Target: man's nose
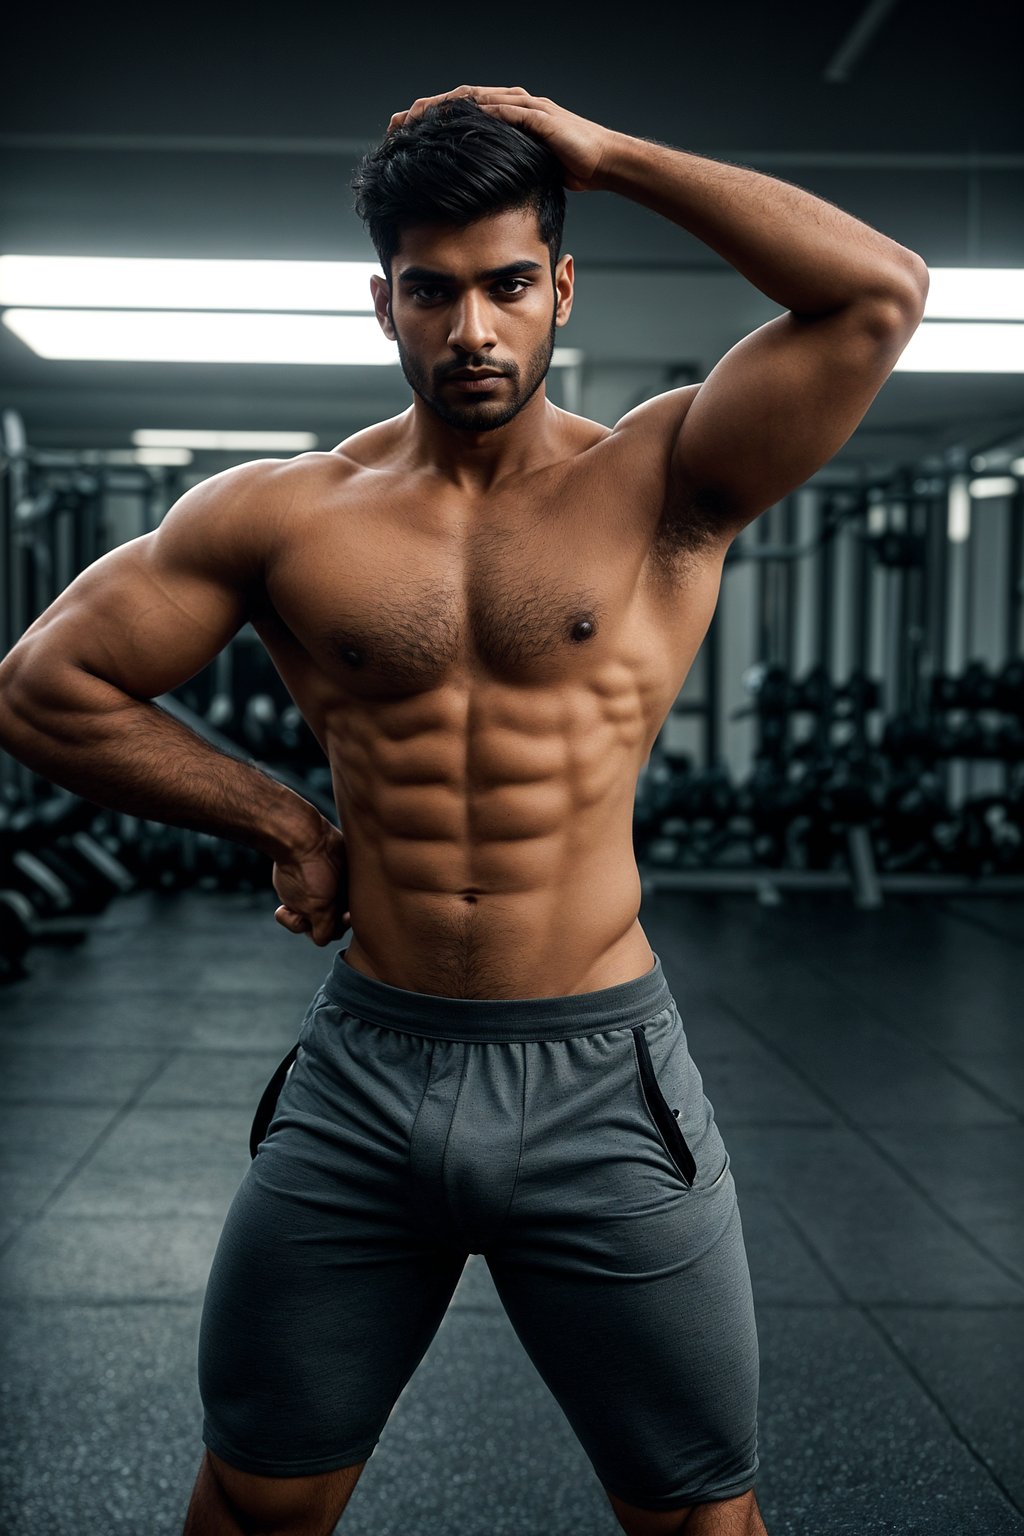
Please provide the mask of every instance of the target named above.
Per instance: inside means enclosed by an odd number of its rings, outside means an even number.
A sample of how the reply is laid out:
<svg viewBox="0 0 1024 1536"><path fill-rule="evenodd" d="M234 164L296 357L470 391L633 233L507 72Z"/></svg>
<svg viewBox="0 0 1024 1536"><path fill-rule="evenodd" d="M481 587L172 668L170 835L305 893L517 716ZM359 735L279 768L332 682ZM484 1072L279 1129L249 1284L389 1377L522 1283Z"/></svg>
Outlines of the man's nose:
<svg viewBox="0 0 1024 1536"><path fill-rule="evenodd" d="M462 297L454 308L448 342L454 350L474 354L484 349L495 345L497 339L494 333L488 305L482 295L469 294Z"/></svg>

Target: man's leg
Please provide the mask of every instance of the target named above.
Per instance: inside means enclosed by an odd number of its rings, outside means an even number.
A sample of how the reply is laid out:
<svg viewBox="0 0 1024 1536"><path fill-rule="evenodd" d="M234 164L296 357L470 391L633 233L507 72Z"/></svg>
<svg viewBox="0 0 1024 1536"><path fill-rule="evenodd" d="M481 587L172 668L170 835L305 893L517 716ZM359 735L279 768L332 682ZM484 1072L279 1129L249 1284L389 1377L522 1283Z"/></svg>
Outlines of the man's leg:
<svg viewBox="0 0 1024 1536"><path fill-rule="evenodd" d="M198 1368L206 1450L186 1530L197 1533L273 1532L277 1536L332 1530L362 1466L372 1452L392 1409L438 1329L465 1264L466 1252L446 1244L422 1224L409 1190L408 1139L429 1075L430 1041L370 1025L321 1000L306 1018L293 1068L282 1088L273 1117L232 1200L212 1263L200 1322Z"/></svg>
<svg viewBox="0 0 1024 1536"><path fill-rule="evenodd" d="M735 1498L668 1511L655 1511L638 1508L608 1493L609 1500L626 1536L673 1536L678 1531L687 1536L768 1536L754 1492L750 1491Z"/></svg>
<svg viewBox="0 0 1024 1536"><path fill-rule="evenodd" d="M615 1028L600 1014L596 1032L525 1046L528 1125L515 1195L502 1229L485 1254L495 1287L517 1336L562 1408L626 1530L645 1536L679 1530L748 1536L755 1474L758 1355L753 1304L736 1193L726 1151L674 1006L653 998L647 1018Z"/></svg>
<svg viewBox="0 0 1024 1536"><path fill-rule="evenodd" d="M201 1464L185 1520L183 1536L250 1536L254 1533L274 1531L275 1536L330 1536L348 1501L366 1461L313 1477L274 1478L245 1473L231 1466L207 1449Z"/></svg>

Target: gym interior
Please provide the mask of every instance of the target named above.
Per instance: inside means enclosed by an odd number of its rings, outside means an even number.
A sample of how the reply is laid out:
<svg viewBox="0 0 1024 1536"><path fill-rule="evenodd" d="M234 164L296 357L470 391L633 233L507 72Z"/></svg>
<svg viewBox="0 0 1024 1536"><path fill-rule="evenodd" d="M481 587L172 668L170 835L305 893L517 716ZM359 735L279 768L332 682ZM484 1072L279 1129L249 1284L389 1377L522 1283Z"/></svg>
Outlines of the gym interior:
<svg viewBox="0 0 1024 1536"><path fill-rule="evenodd" d="M771 1536L1005 1536L1024 1529L1024 1236L1024 137L1019 6L980 0L952 26L921 1L657 8L636 27L557 15L431 15L408 5L341 15L299 0L285 15L205 9L15 17L0 117L0 644L5 654L79 573L111 549L153 531L184 491L234 464L318 451L408 408L410 390L369 309L374 254L348 191L354 164L416 97L497 75L617 130L762 171L812 191L923 256L932 278L924 321L849 441L807 482L757 518L730 547L712 626L637 781L633 830L644 931L663 965L733 1164L756 1306L761 1359L758 1500ZM228 1205L249 1165L252 1116L334 955L275 924L270 859L240 844L89 802L0 751L0 1351L4 1417L0 1527L9 1536L178 1536L201 1451L195 1344L210 1264ZM613 1536L617 1523L587 1457L513 1332L480 1256L472 1254L440 1330L393 1412L338 1527L355 1536ZM656 394L702 380L733 344L781 311L705 244L636 203L602 192L569 195L564 248L575 255L577 298L545 382L549 400L607 427ZM155 701L220 752L254 762L336 820L329 764L255 631L246 624L202 671Z"/></svg>

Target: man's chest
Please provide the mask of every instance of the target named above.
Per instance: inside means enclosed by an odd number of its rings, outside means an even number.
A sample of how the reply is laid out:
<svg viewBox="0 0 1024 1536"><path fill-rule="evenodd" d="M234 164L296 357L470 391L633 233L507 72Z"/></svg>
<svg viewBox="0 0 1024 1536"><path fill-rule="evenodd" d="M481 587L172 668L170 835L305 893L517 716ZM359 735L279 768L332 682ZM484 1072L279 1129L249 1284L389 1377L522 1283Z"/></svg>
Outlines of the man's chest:
<svg viewBox="0 0 1024 1536"><path fill-rule="evenodd" d="M421 691L455 674L486 674L513 683L554 681L639 646L649 617L645 578L650 543L639 526L615 528L595 510L545 502L527 510L493 507L445 516L377 506L322 526L314 538L309 518L298 524L268 573L268 595L275 614L315 662L357 693Z"/></svg>

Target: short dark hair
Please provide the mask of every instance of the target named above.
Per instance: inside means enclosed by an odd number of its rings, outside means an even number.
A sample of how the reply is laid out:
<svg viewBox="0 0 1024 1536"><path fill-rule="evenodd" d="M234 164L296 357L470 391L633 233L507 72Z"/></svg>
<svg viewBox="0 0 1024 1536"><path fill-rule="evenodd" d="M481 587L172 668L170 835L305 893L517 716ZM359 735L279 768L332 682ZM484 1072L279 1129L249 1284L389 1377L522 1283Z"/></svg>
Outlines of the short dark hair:
<svg viewBox="0 0 1024 1536"><path fill-rule="evenodd" d="M356 211L366 227L390 283L392 259L399 248L402 230L415 225L437 223L461 227L483 217L515 209L534 208L542 241L548 246L553 274L562 242L565 208L564 171L558 158L536 137L483 110L472 97L448 98L429 108L418 118L389 133L376 148L363 157L352 177Z"/></svg>

